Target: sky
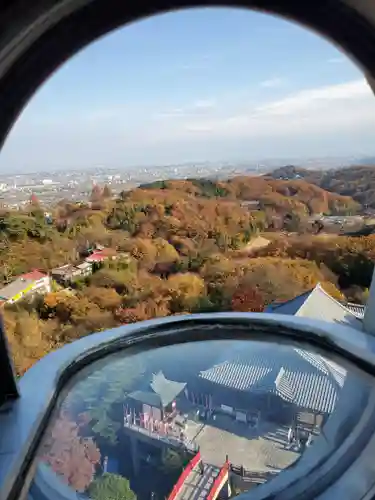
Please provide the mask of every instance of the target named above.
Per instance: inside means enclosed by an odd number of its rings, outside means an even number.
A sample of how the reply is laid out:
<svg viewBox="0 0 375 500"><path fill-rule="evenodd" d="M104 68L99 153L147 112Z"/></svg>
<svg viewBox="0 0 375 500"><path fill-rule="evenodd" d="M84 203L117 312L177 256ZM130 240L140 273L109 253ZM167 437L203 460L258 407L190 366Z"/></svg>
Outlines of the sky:
<svg viewBox="0 0 375 500"><path fill-rule="evenodd" d="M0 172L27 172L50 169L73 169L100 166L119 168L140 165L158 165L197 161L251 161L265 158L341 156L353 155L362 156L375 155L375 100L362 74L356 66L330 43L304 28L276 17L250 11L219 8L208 8L179 11L152 17L124 27L90 45L61 67L41 88L26 107L11 132L0 155Z"/></svg>

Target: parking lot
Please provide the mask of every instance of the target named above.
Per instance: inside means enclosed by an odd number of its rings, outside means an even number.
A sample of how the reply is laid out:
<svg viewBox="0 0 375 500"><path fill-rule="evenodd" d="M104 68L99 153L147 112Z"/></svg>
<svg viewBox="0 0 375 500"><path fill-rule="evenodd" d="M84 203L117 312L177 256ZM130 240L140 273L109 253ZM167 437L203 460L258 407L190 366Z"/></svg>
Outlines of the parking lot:
<svg viewBox="0 0 375 500"><path fill-rule="evenodd" d="M197 422L189 418L187 424L187 428L185 432L187 439L195 441L199 445L204 462L220 467L224 464L227 454L231 463L237 466L242 466L249 471L262 472L281 470L289 466L299 457L299 453L285 448L288 429L268 422L260 422L256 430L245 424L234 420L229 416L217 415L215 422L211 419L204 422Z"/></svg>

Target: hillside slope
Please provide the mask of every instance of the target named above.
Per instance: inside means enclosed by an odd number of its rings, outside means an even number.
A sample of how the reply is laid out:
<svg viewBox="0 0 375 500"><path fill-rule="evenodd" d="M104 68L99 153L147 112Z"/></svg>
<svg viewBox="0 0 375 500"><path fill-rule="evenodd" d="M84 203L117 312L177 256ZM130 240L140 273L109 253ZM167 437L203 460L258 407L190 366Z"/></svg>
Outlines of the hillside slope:
<svg viewBox="0 0 375 500"><path fill-rule="evenodd" d="M319 170L309 170L302 168L291 166L287 166L275 170L266 176L275 179L292 179L299 178L316 185L328 191L351 197L363 206L367 206L375 208L375 166L353 166L349 168L333 169L325 171Z"/></svg>
<svg viewBox="0 0 375 500"><path fill-rule="evenodd" d="M141 186L140 188L129 193L129 199L138 199L145 195L144 190L152 191L155 197L163 199L167 196L184 198L189 195L191 204L191 197L208 198L218 197L230 201L258 201L262 209L270 208L279 213L294 212L302 215L322 212L336 214L354 213L360 209L360 205L350 197L332 193L304 180L276 180L272 178L249 176L239 176L226 181L216 182L201 179L193 179L181 181L163 181Z"/></svg>

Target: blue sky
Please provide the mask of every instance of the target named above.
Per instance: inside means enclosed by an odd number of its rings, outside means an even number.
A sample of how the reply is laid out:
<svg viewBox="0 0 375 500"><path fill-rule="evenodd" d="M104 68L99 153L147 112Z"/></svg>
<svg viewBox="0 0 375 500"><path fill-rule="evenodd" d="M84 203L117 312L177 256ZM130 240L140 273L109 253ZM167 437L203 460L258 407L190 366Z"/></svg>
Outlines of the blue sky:
<svg viewBox="0 0 375 500"><path fill-rule="evenodd" d="M0 171L30 171L53 168L81 168L99 165L122 167L206 160L238 160L287 157L363 155L375 153L374 141L375 109L371 92L359 70L333 46L313 33L281 19L250 11L227 9L199 9L169 13L140 21L115 32L89 46L57 71L31 100L11 132L0 157Z"/></svg>

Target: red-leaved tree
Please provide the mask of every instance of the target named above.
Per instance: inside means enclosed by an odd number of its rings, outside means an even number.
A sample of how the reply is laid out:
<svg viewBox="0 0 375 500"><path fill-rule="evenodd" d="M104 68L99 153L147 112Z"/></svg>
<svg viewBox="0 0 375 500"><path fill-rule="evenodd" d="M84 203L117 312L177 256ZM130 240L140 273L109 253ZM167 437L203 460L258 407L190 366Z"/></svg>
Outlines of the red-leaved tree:
<svg viewBox="0 0 375 500"><path fill-rule="evenodd" d="M43 446L41 460L46 463L68 484L77 491L82 492L87 488L94 478L96 464L100 462L100 453L94 442L91 438L84 438L79 435L79 425L71 420L66 414L62 414L55 422Z"/></svg>
<svg viewBox="0 0 375 500"><path fill-rule="evenodd" d="M35 193L32 193L29 200L31 206L34 207L38 208L40 207L40 203L39 199Z"/></svg>
<svg viewBox="0 0 375 500"><path fill-rule="evenodd" d="M265 304L264 298L262 294L258 289L249 287L244 287L240 286L233 295L231 302L232 310L238 312L263 312Z"/></svg>

